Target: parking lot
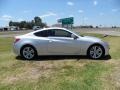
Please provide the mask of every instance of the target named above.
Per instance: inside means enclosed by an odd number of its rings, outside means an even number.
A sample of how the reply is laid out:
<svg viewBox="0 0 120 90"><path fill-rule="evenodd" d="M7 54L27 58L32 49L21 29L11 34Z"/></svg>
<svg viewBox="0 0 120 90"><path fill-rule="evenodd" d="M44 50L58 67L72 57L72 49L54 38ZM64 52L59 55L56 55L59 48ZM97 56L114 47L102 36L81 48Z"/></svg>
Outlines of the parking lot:
<svg viewBox="0 0 120 90"><path fill-rule="evenodd" d="M107 41L110 45L110 56L105 58L102 60L92 60L82 56L77 57L75 56L62 56L60 57L56 56L52 57L48 56L44 57L40 57L36 60L26 61L21 58L14 55L12 49L12 44L14 40L13 36L20 35L33 31L32 30L22 31L18 31L0 32L0 82L0 90L18 90L19 88L22 90L28 90L26 89L33 90L49 90L56 90L54 89L61 90L73 90L71 89L79 90L81 87L81 90L109 90L119 90L120 88L120 43L119 30L107 30L107 29L102 31L90 29L82 29L78 30L73 30L79 34L86 35L95 36L101 38L102 40ZM107 34L110 36L104 37L103 38L103 34ZM115 32L114 36L113 32Z"/></svg>

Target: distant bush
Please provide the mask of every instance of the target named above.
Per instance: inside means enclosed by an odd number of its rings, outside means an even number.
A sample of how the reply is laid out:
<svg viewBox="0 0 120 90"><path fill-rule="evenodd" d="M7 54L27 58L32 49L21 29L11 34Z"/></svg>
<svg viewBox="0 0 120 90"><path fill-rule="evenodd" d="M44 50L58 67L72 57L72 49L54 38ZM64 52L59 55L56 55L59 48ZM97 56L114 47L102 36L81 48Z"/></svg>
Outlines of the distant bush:
<svg viewBox="0 0 120 90"><path fill-rule="evenodd" d="M95 28L91 25L87 25L89 26L85 25L87 26L80 26L80 28Z"/></svg>
<svg viewBox="0 0 120 90"><path fill-rule="evenodd" d="M42 28L47 26L47 24L42 22L41 18L39 17L35 17L34 20L28 22L28 21L15 22L11 21L9 22L9 26L16 26L20 28L20 29L24 28L28 29L32 29L34 25L35 26L40 26Z"/></svg>

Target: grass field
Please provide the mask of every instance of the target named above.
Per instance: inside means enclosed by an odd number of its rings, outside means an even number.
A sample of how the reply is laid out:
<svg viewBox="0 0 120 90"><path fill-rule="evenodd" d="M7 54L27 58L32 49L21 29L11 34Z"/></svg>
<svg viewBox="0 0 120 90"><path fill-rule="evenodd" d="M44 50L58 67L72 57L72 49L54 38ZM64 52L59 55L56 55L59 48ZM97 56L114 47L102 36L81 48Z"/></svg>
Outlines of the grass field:
<svg viewBox="0 0 120 90"><path fill-rule="evenodd" d="M107 60L90 60L86 58L69 57L67 58L61 57L63 58L57 58L57 60L53 58L49 58L49 57L42 60L30 61L21 60L14 55L12 51L12 46L13 38L0 38L0 90L119 90L120 88L120 41L120 37L112 37L114 36L103 37L102 35L96 34L85 34L95 36L101 38L105 41L109 42L110 46L110 52L111 58Z"/></svg>

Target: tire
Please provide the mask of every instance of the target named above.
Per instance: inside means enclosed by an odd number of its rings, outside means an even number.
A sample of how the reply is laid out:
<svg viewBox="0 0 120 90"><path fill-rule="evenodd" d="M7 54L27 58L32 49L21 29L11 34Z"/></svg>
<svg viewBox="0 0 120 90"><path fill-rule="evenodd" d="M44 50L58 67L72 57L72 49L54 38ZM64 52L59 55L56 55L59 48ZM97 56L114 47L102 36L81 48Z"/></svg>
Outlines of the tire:
<svg viewBox="0 0 120 90"><path fill-rule="evenodd" d="M104 57L105 55L105 50L102 45L97 44L93 44L95 45L90 46L87 53L87 56L92 59L100 59Z"/></svg>
<svg viewBox="0 0 120 90"><path fill-rule="evenodd" d="M26 45L22 47L20 51L21 56L25 59L27 60L31 60L36 58L37 56L37 52L35 48L33 46L29 45Z"/></svg>

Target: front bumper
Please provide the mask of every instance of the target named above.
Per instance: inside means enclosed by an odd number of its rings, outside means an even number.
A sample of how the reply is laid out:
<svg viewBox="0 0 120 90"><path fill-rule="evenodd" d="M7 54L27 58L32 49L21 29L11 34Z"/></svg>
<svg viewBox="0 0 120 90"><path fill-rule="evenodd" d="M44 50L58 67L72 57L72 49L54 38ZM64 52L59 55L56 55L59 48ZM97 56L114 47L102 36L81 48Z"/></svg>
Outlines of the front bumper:
<svg viewBox="0 0 120 90"><path fill-rule="evenodd" d="M105 54L105 55L109 55L110 46L109 45L107 42L104 42Z"/></svg>

